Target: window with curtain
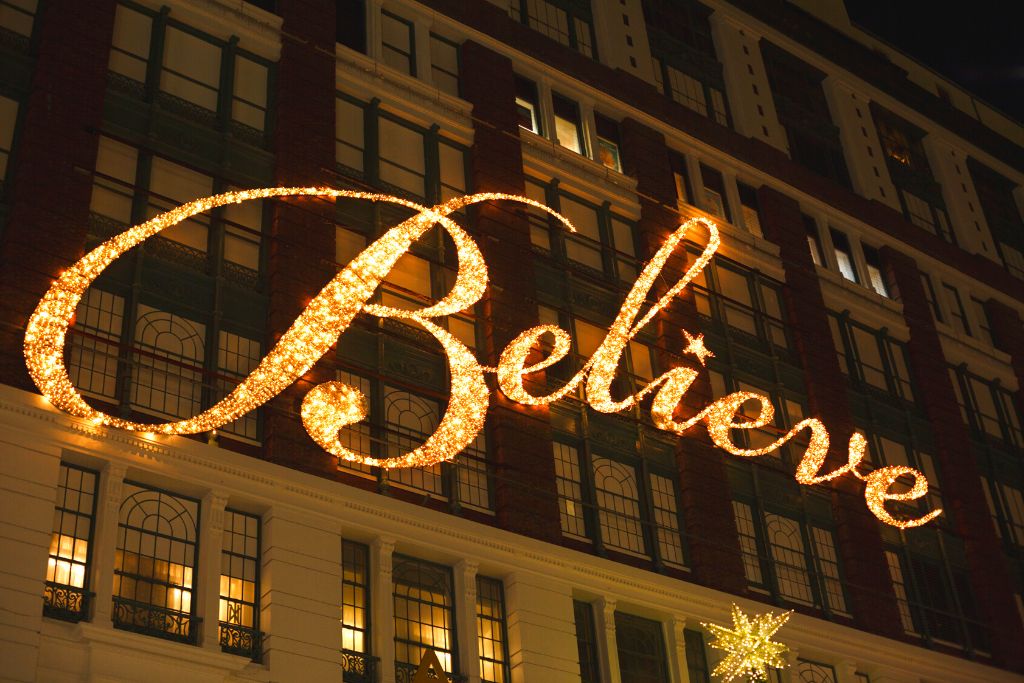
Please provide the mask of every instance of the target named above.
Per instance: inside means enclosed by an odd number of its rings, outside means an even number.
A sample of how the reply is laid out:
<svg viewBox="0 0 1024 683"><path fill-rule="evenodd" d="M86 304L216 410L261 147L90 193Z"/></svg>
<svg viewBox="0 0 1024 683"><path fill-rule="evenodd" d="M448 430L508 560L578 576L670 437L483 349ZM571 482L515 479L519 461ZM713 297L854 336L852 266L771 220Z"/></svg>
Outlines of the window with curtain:
<svg viewBox="0 0 1024 683"><path fill-rule="evenodd" d="M198 556L199 501L125 480L123 485L123 500L120 506L114 568L113 607L114 627L195 645L197 635L194 593L194 573Z"/></svg>
<svg viewBox="0 0 1024 683"><path fill-rule="evenodd" d="M228 509L224 513L224 525L222 538L219 613L219 641L222 651L249 657L258 662L261 656L262 635L259 629L260 598L261 522L259 516Z"/></svg>
<svg viewBox="0 0 1024 683"><path fill-rule="evenodd" d="M43 614L48 617L75 622L89 618L90 596L90 580L93 533L95 523L98 476L96 471L61 462L58 478L52 533L45 580Z"/></svg>
<svg viewBox="0 0 1024 683"><path fill-rule="evenodd" d="M398 676L403 679L411 679L426 651L433 651L446 673L457 673L458 656L454 612L453 578L450 568L408 556L394 554L392 574L393 582L395 661L396 669L407 672Z"/></svg>

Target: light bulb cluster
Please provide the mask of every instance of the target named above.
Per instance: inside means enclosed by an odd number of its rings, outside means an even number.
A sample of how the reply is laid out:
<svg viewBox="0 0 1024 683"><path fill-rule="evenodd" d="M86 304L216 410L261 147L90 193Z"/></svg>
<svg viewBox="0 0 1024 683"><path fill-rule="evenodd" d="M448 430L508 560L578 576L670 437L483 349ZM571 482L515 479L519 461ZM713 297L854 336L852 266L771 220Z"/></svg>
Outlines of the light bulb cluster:
<svg viewBox="0 0 1024 683"><path fill-rule="evenodd" d="M545 396L533 396L524 388L524 377L549 367L569 354L572 340L567 332L550 324L525 330L504 349L496 368L482 366L464 344L430 319L465 311L481 299L489 282L486 264L474 240L449 217L452 212L479 202L500 200L524 203L551 214L569 230L575 230L568 220L540 202L506 193L479 193L456 198L430 208L390 195L315 187L281 187L230 192L190 202L122 232L86 255L55 281L27 323L24 351L29 372L44 396L56 407L94 422L139 432L177 434L207 432L235 420L262 405L307 373L338 339L359 312L418 323L438 341L448 360L451 382L449 405L435 432L422 445L405 454L383 459L352 451L341 443L340 430L366 418L366 399L357 388L338 382L322 383L306 394L300 413L308 433L318 445L343 460L387 468L429 466L453 458L474 440L482 428L490 399L483 373L495 372L500 388L510 400L529 405L543 405L559 400L585 382L586 400L593 409L607 414L629 409L654 392L651 413L655 426L680 435L703 420L714 443L735 456L751 457L773 452L805 428L811 431L810 443L795 473L800 484L817 484L850 473L866 482L865 497L870 510L883 522L903 528L924 524L940 514L941 509L915 520L897 520L884 509L887 500L914 500L927 494L928 484L922 473L907 467L883 467L863 476L857 471L866 443L859 433L851 437L848 464L824 475L820 474L828 452L829 434L819 419L807 418L767 447L747 450L732 443L732 430L759 428L773 421L774 409L766 396L740 391L718 399L683 422L674 418L682 398L700 373L684 366L669 370L632 395L616 401L611 395L611 386L629 342L706 267L721 243L717 225L701 217L689 220L674 231L640 273L603 341L585 365L564 386ZM118 257L160 231L213 208L254 199L298 196L335 199L342 197L397 204L418 212L394 227L354 258L316 295L257 367L224 399L196 416L175 422L151 424L117 418L90 407L71 383L64 361L64 341L78 304L90 284ZM409 311L369 302L374 293L411 245L437 223L453 238L459 267L452 288L438 303ZM674 251L693 227L703 227L708 233L707 245L681 278L641 315L650 291ZM687 343L682 352L695 356L702 368L712 355L702 337L683 330ZM554 337L550 354L542 360L527 367L531 352L545 335ZM752 420L736 419L742 405L752 399L762 404L760 414ZM909 491L894 494L891 490L901 476L912 476L914 484Z"/></svg>
<svg viewBox="0 0 1024 683"><path fill-rule="evenodd" d="M789 666L786 657L790 649L784 644L770 639L789 621L792 611L776 615L771 612L749 618L737 605L732 604L733 628L728 628L715 624L701 623L715 638L708 646L728 653L714 669L713 674L722 678L723 683L728 683L746 677L752 681L768 681L769 669L779 669Z"/></svg>

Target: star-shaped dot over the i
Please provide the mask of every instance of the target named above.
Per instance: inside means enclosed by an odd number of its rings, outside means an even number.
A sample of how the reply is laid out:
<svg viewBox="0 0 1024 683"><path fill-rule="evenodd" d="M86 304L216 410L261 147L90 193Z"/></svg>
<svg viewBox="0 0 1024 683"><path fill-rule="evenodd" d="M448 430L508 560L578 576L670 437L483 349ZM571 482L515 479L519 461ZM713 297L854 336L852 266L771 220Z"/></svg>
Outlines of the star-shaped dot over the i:
<svg viewBox="0 0 1024 683"><path fill-rule="evenodd" d="M694 354L702 366L706 366L706 362L708 358L712 358L715 354L705 346L703 334L693 335L688 331L684 329L683 334L687 341L687 345L683 350L683 354Z"/></svg>
<svg viewBox="0 0 1024 683"><path fill-rule="evenodd" d="M789 650L787 646L769 639L790 619L791 611L776 615L771 612L750 618L733 603L732 608L733 629L729 629L715 624L701 623L717 639L709 644L712 648L724 650L728 654L716 667L713 674L722 677L723 683L729 683L746 675L751 681L767 681L769 668L781 668L788 666L785 657Z"/></svg>

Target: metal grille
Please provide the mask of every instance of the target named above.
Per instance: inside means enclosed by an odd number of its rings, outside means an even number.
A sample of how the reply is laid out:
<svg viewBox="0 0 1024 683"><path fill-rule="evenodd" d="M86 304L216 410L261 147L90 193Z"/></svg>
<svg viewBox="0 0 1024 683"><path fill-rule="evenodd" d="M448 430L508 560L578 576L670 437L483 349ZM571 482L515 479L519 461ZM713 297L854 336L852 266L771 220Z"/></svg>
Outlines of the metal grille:
<svg viewBox="0 0 1024 683"><path fill-rule="evenodd" d="M193 605L193 575L196 565L198 546L197 534L199 507L198 501L125 481L125 497L120 507L117 550L115 558L113 596L114 609L113 620L115 627L194 644L196 635Z"/></svg>
<svg viewBox="0 0 1024 683"><path fill-rule="evenodd" d="M227 509L225 516L221 564L219 614L220 628L220 644L223 651L247 656L257 661L260 656L260 634L258 626L259 610L260 519L256 516Z"/></svg>
<svg viewBox="0 0 1024 683"><path fill-rule="evenodd" d="M559 496L560 517L561 529L565 534L586 538L586 527L584 513L584 506L582 498L581 477L578 452L576 448L555 441L553 448L556 477L556 484Z"/></svg>
<svg viewBox="0 0 1024 683"><path fill-rule="evenodd" d="M622 680L632 683L669 683L665 646L661 623L632 615L616 612L615 617L616 640L621 676Z"/></svg>
<svg viewBox="0 0 1024 683"><path fill-rule="evenodd" d="M650 479L653 513L658 545L661 558L667 565L684 566L684 558L680 530L675 487L672 480L666 477L651 474Z"/></svg>
<svg viewBox="0 0 1024 683"><path fill-rule="evenodd" d="M44 615L71 621L78 621L88 617L88 601L89 565L96 501L97 474L93 471L66 464L61 464L54 512L53 531L49 555L44 593Z"/></svg>
<svg viewBox="0 0 1024 683"><path fill-rule="evenodd" d="M477 620L478 648L480 663L480 675L482 683L506 683L509 679L506 627L506 617L502 582L497 579L477 576L477 598L476 602Z"/></svg>
<svg viewBox="0 0 1024 683"><path fill-rule="evenodd" d="M433 650L445 671L450 673L457 659L453 608L452 577L450 568L406 556L396 554L394 558L393 575L394 622L396 668L417 667L426 650Z"/></svg>

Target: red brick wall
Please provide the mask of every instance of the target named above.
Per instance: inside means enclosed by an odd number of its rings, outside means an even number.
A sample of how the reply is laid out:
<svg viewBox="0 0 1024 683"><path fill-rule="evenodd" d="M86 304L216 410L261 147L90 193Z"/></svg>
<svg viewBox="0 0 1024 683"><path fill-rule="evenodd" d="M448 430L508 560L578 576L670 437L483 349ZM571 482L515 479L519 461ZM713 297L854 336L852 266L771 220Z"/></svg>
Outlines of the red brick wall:
<svg viewBox="0 0 1024 683"><path fill-rule="evenodd" d="M847 393L847 378L841 371L832 338L821 288L806 240L806 233L798 203L770 188L762 187L759 191L762 224L766 237L779 246L786 280L784 291L787 318L804 368L810 415L821 418L832 436L828 468L846 463L848 440L855 427ZM851 610L858 626L888 636L900 635L900 623L883 549L878 523L865 506L862 482L845 475L832 483L833 512L837 526L837 549L843 565Z"/></svg>
<svg viewBox="0 0 1024 683"><path fill-rule="evenodd" d="M738 594L746 593L746 581L731 503L731 497L723 452L715 448L702 428L698 427L678 442L677 461L683 514L693 576L700 583ZM640 262L650 259L680 223L679 215L673 208L676 202L674 181L667 146L661 134L630 118L621 123L622 148L624 171L637 179L641 211L637 232ZM687 290L654 320L660 367L694 366L694 358L681 358L680 352L685 346L682 329L698 334L700 327L692 288ZM711 397L709 375L703 371L684 397L684 414L690 415L707 405ZM682 276L687 266L686 250L679 248L664 270L657 286L661 294Z"/></svg>
<svg viewBox="0 0 1024 683"><path fill-rule="evenodd" d="M275 80L274 104L276 119L273 141L276 185L323 185L335 164L334 151L335 129L334 107L335 89L335 3L328 0L292 0L278 4L283 20L282 50ZM268 264L269 313L268 328L271 345L291 325L308 303L335 274L333 262L335 239L334 202L317 199L291 199L274 203ZM331 351L303 378L267 404L265 423L266 453L268 460L331 477L337 476L336 458L319 448L308 436L298 416L302 398L316 384L334 379Z"/></svg>
<svg viewBox="0 0 1024 683"><path fill-rule="evenodd" d="M548 407L526 407L505 399L492 382L492 396L487 428L495 470L495 492L498 521L501 527L556 543L561 537ZM520 194L524 192L523 162L514 102L515 88L511 61L479 44L470 41L463 44L461 57L463 97L473 104L474 130L471 173L474 192L494 191ZM480 205L475 224L477 240L488 266L491 284L482 303L485 313L484 345L487 364L496 364L503 348L522 331L538 324L529 227L515 205L504 201Z"/></svg>
<svg viewBox="0 0 1024 683"><path fill-rule="evenodd" d="M37 42L36 60L29 97L22 104L21 125L7 190L10 211L0 245L0 363L0 381L21 388L33 390L21 352L27 318L56 276L82 256L91 196L91 171L95 166L115 5L114 0L54 0L40 4L41 10L37 18Z"/></svg>
<svg viewBox="0 0 1024 683"><path fill-rule="evenodd" d="M1019 646L1024 640L1020 617L1011 597L1013 593L1008 567L990 517L968 431L963 421L945 361L939 335L934 323L916 262L912 258L889 247L881 249L883 264L896 286L910 332L910 339L907 346L916 397L931 425L948 519L954 533L963 539L966 549L969 575L980 618L991 625L993 653L999 663L1012 668L1024 667L1024 654Z"/></svg>

